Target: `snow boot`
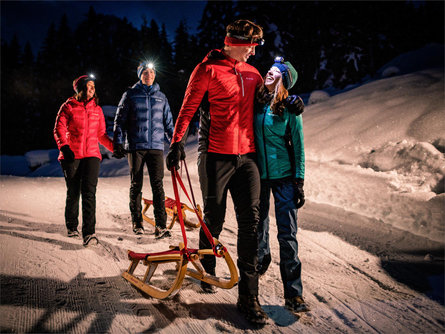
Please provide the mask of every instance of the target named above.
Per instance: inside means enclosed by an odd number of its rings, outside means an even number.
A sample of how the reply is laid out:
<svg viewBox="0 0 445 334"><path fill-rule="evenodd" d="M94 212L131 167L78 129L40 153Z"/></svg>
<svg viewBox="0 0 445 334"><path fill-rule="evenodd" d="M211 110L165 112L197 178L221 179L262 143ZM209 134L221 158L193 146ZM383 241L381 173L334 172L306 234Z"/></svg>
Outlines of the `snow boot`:
<svg viewBox="0 0 445 334"><path fill-rule="evenodd" d="M86 247L90 246L94 246L98 244L98 240L95 234L91 234L84 237L83 244Z"/></svg>
<svg viewBox="0 0 445 334"><path fill-rule="evenodd" d="M132 224L133 228L133 232L137 235L145 234L144 233L144 229L141 222L133 222Z"/></svg>
<svg viewBox="0 0 445 334"><path fill-rule="evenodd" d="M169 230L165 228L161 228L157 227L155 229L155 239L160 239L168 237L171 237L171 234Z"/></svg>
<svg viewBox="0 0 445 334"><path fill-rule="evenodd" d="M297 297L287 298L285 300L285 307L292 312L297 313L310 311L309 307L307 305L304 300L301 296L295 296Z"/></svg>
<svg viewBox="0 0 445 334"><path fill-rule="evenodd" d="M80 235L78 230L76 229L78 228L74 228L72 229L68 229L67 232L67 236L70 237L79 237Z"/></svg>
<svg viewBox="0 0 445 334"><path fill-rule="evenodd" d="M208 294L212 294L216 293L216 291L215 287L211 284L201 281L201 288L203 292L204 293Z"/></svg>
<svg viewBox="0 0 445 334"><path fill-rule="evenodd" d="M237 307L240 312L244 315L249 322L253 324L258 326L262 326L266 324L268 317L261 307L258 300L258 296L254 295L239 295L237 303Z"/></svg>

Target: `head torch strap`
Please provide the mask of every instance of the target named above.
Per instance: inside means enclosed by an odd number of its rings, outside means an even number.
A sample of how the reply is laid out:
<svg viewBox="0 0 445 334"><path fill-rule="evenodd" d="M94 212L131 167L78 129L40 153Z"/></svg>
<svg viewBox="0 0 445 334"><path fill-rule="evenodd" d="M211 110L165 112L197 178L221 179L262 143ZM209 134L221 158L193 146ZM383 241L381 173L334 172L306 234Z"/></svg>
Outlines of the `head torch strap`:
<svg viewBox="0 0 445 334"><path fill-rule="evenodd" d="M234 46L257 46L258 44L259 43L255 43L250 40L244 40L233 37L227 36L226 35L224 43L227 45Z"/></svg>

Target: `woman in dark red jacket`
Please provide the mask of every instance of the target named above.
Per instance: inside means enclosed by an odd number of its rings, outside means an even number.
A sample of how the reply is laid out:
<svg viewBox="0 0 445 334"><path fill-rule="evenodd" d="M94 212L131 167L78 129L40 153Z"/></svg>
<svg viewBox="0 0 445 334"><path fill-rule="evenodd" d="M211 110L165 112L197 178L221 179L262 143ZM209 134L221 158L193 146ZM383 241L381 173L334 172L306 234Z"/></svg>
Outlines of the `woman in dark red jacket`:
<svg viewBox="0 0 445 334"><path fill-rule="evenodd" d="M73 81L73 87L76 94L68 99L60 108L56 120L54 130L54 136L60 151L59 160L63 170L67 187L67 194L65 212L65 220L68 232L68 237L78 237L79 198L82 194L82 233L84 246L91 244L97 244L98 240L95 235L95 226L96 222L95 213L96 201L95 197L101 158L99 142L109 150L113 150L112 142L106 133L105 121L102 109L99 105L95 89L94 76L83 75Z"/></svg>

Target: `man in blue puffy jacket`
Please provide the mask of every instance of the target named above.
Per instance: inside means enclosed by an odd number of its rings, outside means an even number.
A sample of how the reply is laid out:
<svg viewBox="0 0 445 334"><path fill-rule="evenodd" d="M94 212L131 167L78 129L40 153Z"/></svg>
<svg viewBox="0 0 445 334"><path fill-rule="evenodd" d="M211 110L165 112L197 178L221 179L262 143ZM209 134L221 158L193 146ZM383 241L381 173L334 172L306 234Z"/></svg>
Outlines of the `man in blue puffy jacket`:
<svg viewBox="0 0 445 334"><path fill-rule="evenodd" d="M154 214L156 223L155 238L161 238L171 235L166 228L165 195L163 187L164 167L163 163L164 135L169 143L172 137L174 126L170 108L166 96L161 92L158 84L154 82L156 74L153 64L144 61L137 67L137 73L140 80L124 93L118 106L114 122L113 157L122 158L128 151L128 161L130 169L131 182L130 191L130 208L134 234L144 234L142 223L142 206L143 166L147 165L153 197Z"/></svg>

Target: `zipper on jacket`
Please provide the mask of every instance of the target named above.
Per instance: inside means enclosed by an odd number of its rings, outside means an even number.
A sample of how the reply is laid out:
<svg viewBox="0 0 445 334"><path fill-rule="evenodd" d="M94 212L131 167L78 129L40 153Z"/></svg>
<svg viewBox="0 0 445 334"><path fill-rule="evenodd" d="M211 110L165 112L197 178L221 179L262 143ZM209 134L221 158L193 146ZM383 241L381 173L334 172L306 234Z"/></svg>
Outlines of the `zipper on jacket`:
<svg viewBox="0 0 445 334"><path fill-rule="evenodd" d="M266 174L266 178L269 179L269 171L268 166L267 149L265 132L265 121L267 113L267 108L264 114L262 122L262 133L263 137L264 153L265 158Z"/></svg>
<svg viewBox="0 0 445 334"><path fill-rule="evenodd" d="M83 153L83 157L85 157L87 152L87 139L89 132L89 120L88 115L87 106L88 105L84 104L85 113L84 130L84 142Z"/></svg>
<svg viewBox="0 0 445 334"><path fill-rule="evenodd" d="M236 66L237 61L236 63L235 61L234 70L236 75L240 77L241 87L242 93L242 97L244 97L244 88L243 79L241 73L237 71ZM238 134L238 152L242 151L241 150L241 145L239 133ZM242 102L240 100L239 103L239 109L241 109ZM239 117L240 117L238 112L238 123L239 121Z"/></svg>
<svg viewBox="0 0 445 334"><path fill-rule="evenodd" d="M243 79L241 73L237 71L236 66L235 64L234 68L235 74L239 76L240 78L241 84L242 94L243 98L245 96L244 92L244 88Z"/></svg>

